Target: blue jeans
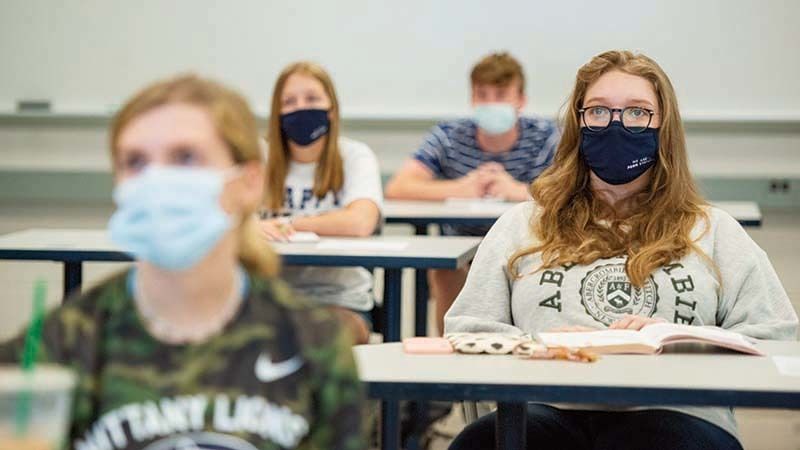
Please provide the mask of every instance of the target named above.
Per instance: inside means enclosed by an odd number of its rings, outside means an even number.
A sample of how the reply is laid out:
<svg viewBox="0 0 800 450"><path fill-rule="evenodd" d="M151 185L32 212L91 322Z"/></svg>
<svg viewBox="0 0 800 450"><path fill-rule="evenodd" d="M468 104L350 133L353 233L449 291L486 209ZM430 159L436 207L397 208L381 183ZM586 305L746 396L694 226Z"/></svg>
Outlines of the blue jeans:
<svg viewBox="0 0 800 450"><path fill-rule="evenodd" d="M526 437L529 448L540 450L619 450L623 449L662 450L714 450L743 449L738 440L726 431L707 421L682 413L666 410L620 411L564 410L545 405L529 404L527 414ZM495 448L495 412L487 415L468 425L452 442L449 450L485 450Z"/></svg>

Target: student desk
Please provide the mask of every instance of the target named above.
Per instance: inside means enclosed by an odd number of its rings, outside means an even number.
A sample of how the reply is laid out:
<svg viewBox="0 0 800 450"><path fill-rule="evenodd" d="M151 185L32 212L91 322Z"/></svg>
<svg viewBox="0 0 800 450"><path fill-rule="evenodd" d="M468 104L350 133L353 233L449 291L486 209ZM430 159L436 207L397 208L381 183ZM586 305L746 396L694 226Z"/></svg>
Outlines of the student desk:
<svg viewBox="0 0 800 450"><path fill-rule="evenodd" d="M713 202L713 205L727 212L739 222L744 227L761 227L762 223L762 216L758 203L746 201L720 201L718 202Z"/></svg>
<svg viewBox="0 0 800 450"><path fill-rule="evenodd" d="M367 384L369 397L382 399L385 408L392 407L400 400L418 400L467 401L490 400L498 402L497 439L498 448L519 450L525 446L524 426L527 402L621 405L675 405L756 407L800 409L800 375L781 375L772 357L779 355L800 358L800 342L763 341L758 344L770 357L758 357L727 352L711 353L666 353L659 355L604 355L596 363L581 363L558 361L524 360L511 356L449 354L445 355L409 355L404 353L400 343L356 346L354 350L362 380ZM383 450L396 450L398 439L396 425L384 423ZM385 413L382 420L393 416Z"/></svg>
<svg viewBox="0 0 800 450"><path fill-rule="evenodd" d="M421 201L385 200L383 213L387 223L399 223L413 225L416 235L426 235L429 224L443 224L469 226L490 226L505 212L517 203L466 199L452 199L447 201ZM740 202L720 201L713 204L731 214L743 227L761 227L762 216L757 203L744 201ZM418 270L416 276L416 288L415 303L415 335L426 336L426 326L428 290L426 271Z"/></svg>
<svg viewBox="0 0 800 450"><path fill-rule="evenodd" d="M379 236L359 239L324 238L318 243L275 244L274 248L281 255L284 265L348 266L380 267L386 270L385 303L383 311L385 341L398 341L400 337L401 285L402 268L422 269L437 268L455 269L464 266L473 258L481 238L472 237L440 237L418 236L396 237ZM0 259L54 261L64 263L64 296L80 286L82 279L82 262L87 261L132 261L131 257L110 243L106 230L52 229L30 229L0 236Z"/></svg>

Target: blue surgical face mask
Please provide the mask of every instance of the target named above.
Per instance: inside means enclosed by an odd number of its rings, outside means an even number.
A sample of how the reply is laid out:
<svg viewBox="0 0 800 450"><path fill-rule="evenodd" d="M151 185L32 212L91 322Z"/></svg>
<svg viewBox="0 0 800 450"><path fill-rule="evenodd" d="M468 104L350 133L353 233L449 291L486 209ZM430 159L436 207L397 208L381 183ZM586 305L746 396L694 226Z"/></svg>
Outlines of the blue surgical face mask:
<svg viewBox="0 0 800 450"><path fill-rule="evenodd" d="M479 128L489 134L501 134L507 132L513 128L517 121L517 114L516 109L513 105L506 103L487 103L475 106L473 112L473 117Z"/></svg>
<svg viewBox="0 0 800 450"><path fill-rule="evenodd" d="M114 190L113 197L117 207L109 222L111 240L136 258L167 270L178 271L189 269L201 261L214 247L232 225L232 219L220 206L220 199L229 171L198 168L151 166L139 175L120 184Z"/></svg>
<svg viewBox="0 0 800 450"><path fill-rule="evenodd" d="M301 146L307 146L327 134L330 126L330 122L327 110L319 109L304 109L281 115L280 120L281 130L285 137L290 140Z"/></svg>
<svg viewBox="0 0 800 450"><path fill-rule="evenodd" d="M613 121L607 129L600 131L591 131L585 127L581 129L581 137L580 150L587 165L600 179L611 185L619 185L628 183L634 180L655 164L658 155L659 141L657 128L648 128L640 133L632 133L625 129L619 121Z"/></svg>

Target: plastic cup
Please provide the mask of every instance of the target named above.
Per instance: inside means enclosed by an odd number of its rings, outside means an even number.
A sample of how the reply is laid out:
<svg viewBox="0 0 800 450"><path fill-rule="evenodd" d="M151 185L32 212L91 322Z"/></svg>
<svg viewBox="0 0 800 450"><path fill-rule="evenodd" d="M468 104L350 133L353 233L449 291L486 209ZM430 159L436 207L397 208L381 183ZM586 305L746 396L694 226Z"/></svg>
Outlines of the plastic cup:
<svg viewBox="0 0 800 450"><path fill-rule="evenodd" d="M29 373L23 372L18 366L0 365L0 450L62 450L70 418L75 377L71 371L63 367L42 363Z"/></svg>

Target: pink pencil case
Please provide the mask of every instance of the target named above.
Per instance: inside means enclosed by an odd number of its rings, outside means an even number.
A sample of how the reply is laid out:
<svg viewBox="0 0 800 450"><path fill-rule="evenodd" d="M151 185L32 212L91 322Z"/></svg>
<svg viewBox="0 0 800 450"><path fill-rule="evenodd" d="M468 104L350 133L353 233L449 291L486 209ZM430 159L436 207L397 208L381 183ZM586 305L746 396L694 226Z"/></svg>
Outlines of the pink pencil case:
<svg viewBox="0 0 800 450"><path fill-rule="evenodd" d="M451 344L447 339L439 337L414 337L403 339L402 343L404 352L411 354L445 354L454 352L453 346Z"/></svg>

